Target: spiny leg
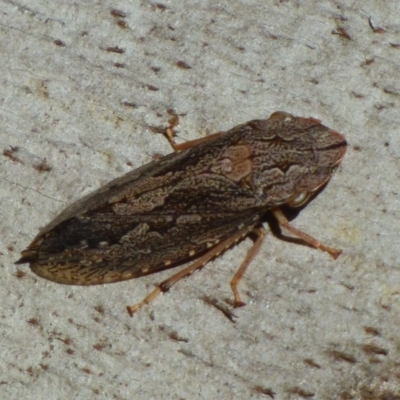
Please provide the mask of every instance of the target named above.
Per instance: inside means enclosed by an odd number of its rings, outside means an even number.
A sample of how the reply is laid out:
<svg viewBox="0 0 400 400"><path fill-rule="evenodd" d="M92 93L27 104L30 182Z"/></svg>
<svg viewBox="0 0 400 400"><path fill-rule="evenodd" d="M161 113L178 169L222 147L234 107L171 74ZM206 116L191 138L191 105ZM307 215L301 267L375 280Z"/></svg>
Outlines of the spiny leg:
<svg viewBox="0 0 400 400"><path fill-rule="evenodd" d="M199 144L213 139L221 135L224 132L219 132L201 137L203 138L196 139L179 144L175 140L175 134L174 129L179 123L179 118L175 113L169 120L170 125L166 128L164 136L166 137L172 147L176 151L181 151L195 146Z"/></svg>
<svg viewBox="0 0 400 400"><path fill-rule="evenodd" d="M263 227L258 228L252 231L258 236L251 248L248 252L244 260L232 279L231 282L231 286L234 296L234 307L241 307L245 305L241 298L240 294L238 290L238 286L243 276L249 265L258 253L267 233Z"/></svg>
<svg viewBox="0 0 400 400"><path fill-rule="evenodd" d="M168 291L173 285L183 278L188 276L198 269L202 268L205 264L238 241L245 237L253 228L253 226L246 226L236 232L231 236L211 249L211 250L195 261L190 265L157 285L154 290L139 303L133 306L128 306L127 308L128 312L131 316L145 305L148 304L156 298L160 293Z"/></svg>
<svg viewBox="0 0 400 400"><path fill-rule="evenodd" d="M287 219L279 208L273 208L272 211L278 222L280 226L284 228L289 232L301 239L310 245L315 248L320 249L328 253L336 260L343 250L326 246L321 243L316 239L305 233L295 228L290 225Z"/></svg>

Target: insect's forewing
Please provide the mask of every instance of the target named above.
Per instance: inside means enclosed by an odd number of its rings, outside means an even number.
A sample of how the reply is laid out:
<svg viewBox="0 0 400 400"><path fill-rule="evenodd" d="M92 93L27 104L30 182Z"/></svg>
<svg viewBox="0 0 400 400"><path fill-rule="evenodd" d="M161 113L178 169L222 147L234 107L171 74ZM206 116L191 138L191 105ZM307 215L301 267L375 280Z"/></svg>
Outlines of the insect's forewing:
<svg viewBox="0 0 400 400"><path fill-rule="evenodd" d="M61 225L62 232L60 237L56 227L39 246L38 257L31 264L31 269L38 275L53 281L66 284L87 285L107 283L129 279L156 272L173 266L180 262L187 261L205 251L231 235L241 227L248 226L249 230L258 222L259 216L253 212L239 215L221 216L212 216L204 215L194 219L189 215L180 218L135 216L113 217L113 227L118 226L119 232L105 232L103 227L108 225L108 219L96 215L88 224L84 221L74 218ZM78 242L76 232L86 234L84 239Z"/></svg>
<svg viewBox="0 0 400 400"><path fill-rule="evenodd" d="M167 156L113 181L67 208L39 234L23 253L20 262L29 262L32 270L38 275L50 280L65 284L88 285L120 281L155 272L172 266L202 253L244 226L251 228L257 223L263 210L250 188L241 185L218 173L218 163L212 161L219 159L227 144L226 140L210 143Z"/></svg>

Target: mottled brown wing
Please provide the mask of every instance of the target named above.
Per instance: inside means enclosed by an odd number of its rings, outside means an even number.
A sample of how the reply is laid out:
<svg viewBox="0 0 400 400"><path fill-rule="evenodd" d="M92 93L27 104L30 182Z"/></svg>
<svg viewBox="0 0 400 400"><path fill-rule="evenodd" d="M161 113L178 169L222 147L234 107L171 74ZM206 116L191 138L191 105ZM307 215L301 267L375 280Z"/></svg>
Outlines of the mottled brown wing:
<svg viewBox="0 0 400 400"><path fill-rule="evenodd" d="M209 141L196 147L168 155L109 183L70 206L42 230L25 251L18 263L29 262L32 270L40 276L60 283L86 285L124 280L151 273L185 261L206 250L244 226L253 225L259 217L261 208L251 189L235 181L215 170L222 153L231 142L238 140L236 135L225 135L219 140Z"/></svg>
<svg viewBox="0 0 400 400"><path fill-rule="evenodd" d="M259 222L260 210L233 215L182 215L177 218L169 216L112 216L113 230L107 230L107 217L96 215L89 219L75 218L65 221L37 240L23 253L23 262L29 261L32 270L41 277L63 284L89 285L116 282L141 276L172 267L196 257L245 226L251 228Z"/></svg>

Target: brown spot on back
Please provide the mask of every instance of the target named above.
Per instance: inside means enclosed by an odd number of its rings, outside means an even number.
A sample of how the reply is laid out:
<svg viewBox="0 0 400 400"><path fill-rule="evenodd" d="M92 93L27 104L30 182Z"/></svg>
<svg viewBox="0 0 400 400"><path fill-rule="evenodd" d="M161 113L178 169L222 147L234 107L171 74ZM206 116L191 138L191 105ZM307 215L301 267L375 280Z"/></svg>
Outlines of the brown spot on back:
<svg viewBox="0 0 400 400"><path fill-rule="evenodd" d="M252 168L253 164L250 159L251 151L249 147L245 145L235 145L230 147L223 153L223 158L220 163L221 172L228 178L236 182L239 181L247 176L252 173Z"/></svg>

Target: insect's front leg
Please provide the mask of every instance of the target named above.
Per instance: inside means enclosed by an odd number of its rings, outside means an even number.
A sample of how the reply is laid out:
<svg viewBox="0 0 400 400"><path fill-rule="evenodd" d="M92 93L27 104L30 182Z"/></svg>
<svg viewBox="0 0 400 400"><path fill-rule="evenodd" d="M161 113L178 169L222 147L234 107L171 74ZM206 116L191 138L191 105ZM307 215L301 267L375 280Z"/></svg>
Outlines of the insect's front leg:
<svg viewBox="0 0 400 400"><path fill-rule="evenodd" d="M336 260L343 250L329 247L321 243L316 239L309 235L291 226L289 222L283 213L279 208L275 208L271 210L276 218L280 226L310 245L315 248L320 249L328 253Z"/></svg>
<svg viewBox="0 0 400 400"><path fill-rule="evenodd" d="M175 133L174 129L179 123L179 118L175 113L169 120L169 125L166 129L164 135L170 144L172 148L176 151L181 151L189 148L194 147L201 143L214 139L220 136L223 132L217 132L203 137L198 139L196 139L179 144L175 140Z"/></svg>

